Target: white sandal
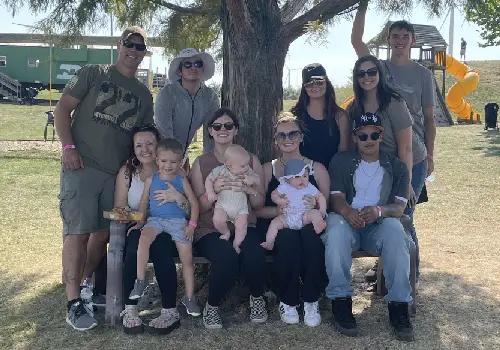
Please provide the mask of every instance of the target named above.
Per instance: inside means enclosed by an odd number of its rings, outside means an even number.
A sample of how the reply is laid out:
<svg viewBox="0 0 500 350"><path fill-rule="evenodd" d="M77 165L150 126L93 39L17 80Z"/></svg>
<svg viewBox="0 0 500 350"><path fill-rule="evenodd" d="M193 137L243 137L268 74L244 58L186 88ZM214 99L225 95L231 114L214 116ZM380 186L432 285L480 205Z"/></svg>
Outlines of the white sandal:
<svg viewBox="0 0 500 350"><path fill-rule="evenodd" d="M137 305L125 305L125 309L119 315L123 317L122 323L123 321L123 329L126 334L133 334L142 333L144 330L143 324L141 319L139 318L138 313Z"/></svg>

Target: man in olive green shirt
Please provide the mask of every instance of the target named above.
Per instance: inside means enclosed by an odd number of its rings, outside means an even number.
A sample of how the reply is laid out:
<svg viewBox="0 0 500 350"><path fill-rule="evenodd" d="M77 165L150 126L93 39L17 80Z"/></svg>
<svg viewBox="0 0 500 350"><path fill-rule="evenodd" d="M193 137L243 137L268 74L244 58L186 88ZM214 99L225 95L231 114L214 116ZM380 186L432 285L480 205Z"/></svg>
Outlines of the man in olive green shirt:
<svg viewBox="0 0 500 350"><path fill-rule="evenodd" d="M153 102L151 94L147 87L136 78L135 74L146 53L146 33L140 27L129 27L122 33L118 48L118 57L116 65L87 65L80 69L67 84L55 111L55 125L62 144L62 166L60 186L60 209L65 237L63 248L63 274L68 300L66 321L76 330L86 330L96 327L97 323L91 311L86 309L80 297L80 283L84 275L91 274L97 266L105 251L109 233L109 220L103 219L103 212L113 209L115 179L117 172L126 159L130 151L132 128L153 123Z"/></svg>

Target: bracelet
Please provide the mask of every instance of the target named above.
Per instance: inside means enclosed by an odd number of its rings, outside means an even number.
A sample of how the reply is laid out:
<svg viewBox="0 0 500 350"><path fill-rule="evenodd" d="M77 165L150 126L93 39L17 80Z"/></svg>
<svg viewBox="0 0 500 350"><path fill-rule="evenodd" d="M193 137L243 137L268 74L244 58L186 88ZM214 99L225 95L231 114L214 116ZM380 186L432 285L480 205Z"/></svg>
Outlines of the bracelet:
<svg viewBox="0 0 500 350"><path fill-rule="evenodd" d="M207 202L208 200L208 194L205 192L203 196L203 197Z"/></svg>
<svg viewBox="0 0 500 350"><path fill-rule="evenodd" d="M193 221L190 220L188 224L188 226L190 226L196 228L197 227L197 223Z"/></svg>
<svg viewBox="0 0 500 350"><path fill-rule="evenodd" d="M63 150L74 149L75 149L75 145L71 144L67 144L69 145L65 145L63 148Z"/></svg>
<svg viewBox="0 0 500 350"><path fill-rule="evenodd" d="M381 218L382 216L382 207L378 206L376 206L376 207L378 211L378 217Z"/></svg>
<svg viewBox="0 0 500 350"><path fill-rule="evenodd" d="M433 154L429 154L428 152L427 157L427 158L432 159L433 159Z"/></svg>

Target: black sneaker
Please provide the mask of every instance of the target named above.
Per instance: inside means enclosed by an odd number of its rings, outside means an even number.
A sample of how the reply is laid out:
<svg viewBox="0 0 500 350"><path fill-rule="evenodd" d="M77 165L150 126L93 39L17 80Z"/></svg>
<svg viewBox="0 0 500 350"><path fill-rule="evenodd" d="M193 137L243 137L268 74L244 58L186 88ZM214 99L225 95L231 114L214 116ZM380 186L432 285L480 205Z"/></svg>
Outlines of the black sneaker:
<svg viewBox="0 0 500 350"><path fill-rule="evenodd" d="M333 322L335 328L342 334L348 336L353 337L357 336L357 324L352 312L352 297L342 297L332 300L332 304Z"/></svg>
<svg viewBox="0 0 500 350"><path fill-rule="evenodd" d="M76 330L83 331L89 330L97 326L97 321L89 314L84 306L84 304L80 299L71 305L67 313L66 322Z"/></svg>
<svg viewBox="0 0 500 350"><path fill-rule="evenodd" d="M413 328L410 320L409 313L408 303L404 302L389 302L388 306L390 322L394 330L396 337L398 340L410 342L414 340Z"/></svg>

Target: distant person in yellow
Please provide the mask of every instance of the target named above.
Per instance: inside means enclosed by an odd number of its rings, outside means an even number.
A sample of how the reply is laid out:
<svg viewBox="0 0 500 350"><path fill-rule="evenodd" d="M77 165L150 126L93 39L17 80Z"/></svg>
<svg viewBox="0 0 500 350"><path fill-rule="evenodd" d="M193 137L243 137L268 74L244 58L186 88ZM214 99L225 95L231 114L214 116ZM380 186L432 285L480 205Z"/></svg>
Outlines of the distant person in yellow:
<svg viewBox="0 0 500 350"><path fill-rule="evenodd" d="M466 56L466 50L467 42L463 39L465 38L461 38L461 45L460 54L460 58L465 64Z"/></svg>

